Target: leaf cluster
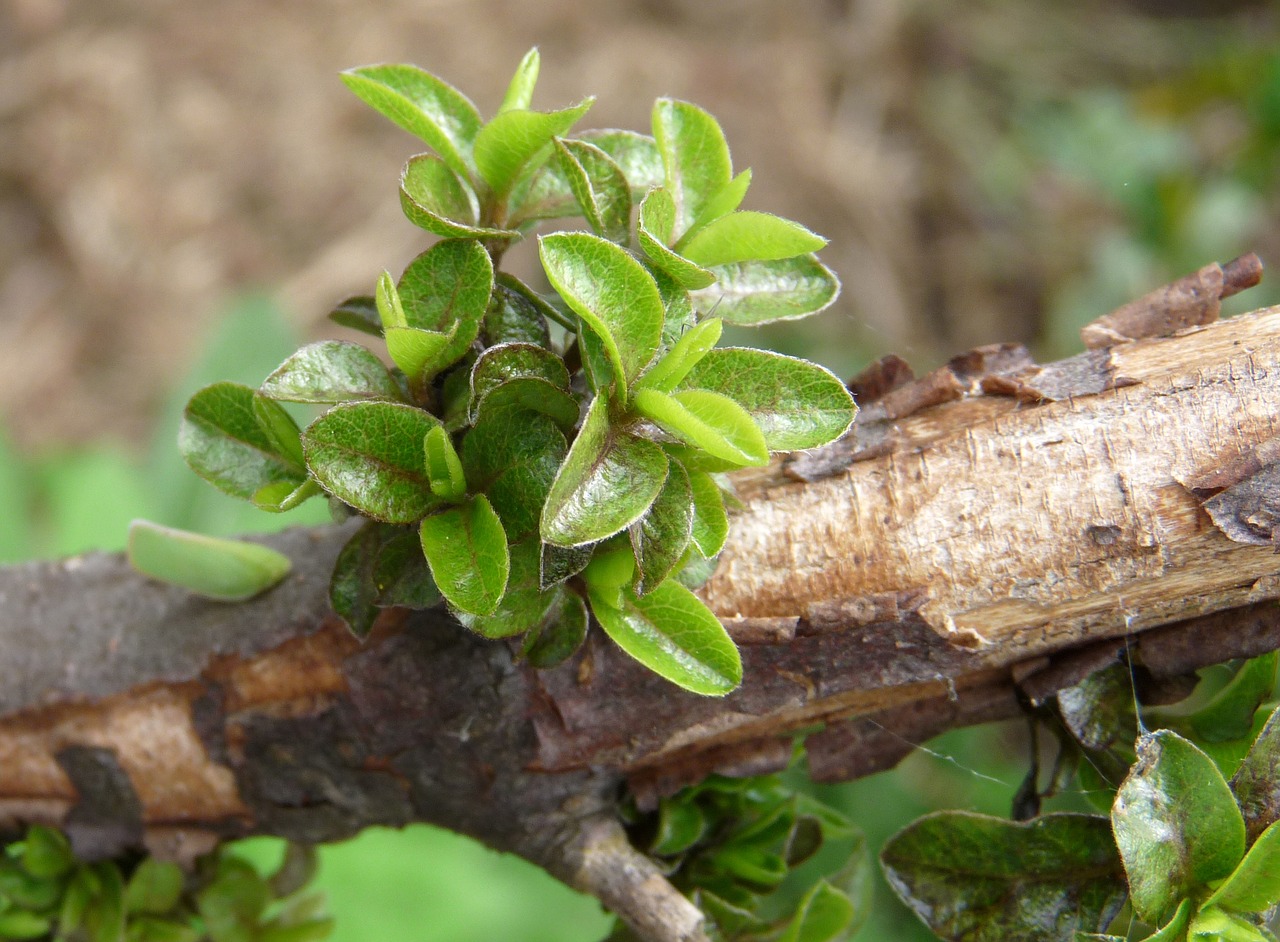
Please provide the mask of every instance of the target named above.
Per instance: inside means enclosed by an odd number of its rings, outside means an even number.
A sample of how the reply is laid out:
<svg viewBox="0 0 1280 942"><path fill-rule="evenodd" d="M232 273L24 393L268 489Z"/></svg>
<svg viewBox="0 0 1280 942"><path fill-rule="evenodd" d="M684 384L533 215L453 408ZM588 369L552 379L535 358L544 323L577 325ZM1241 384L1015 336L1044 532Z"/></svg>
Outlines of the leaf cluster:
<svg viewBox="0 0 1280 942"><path fill-rule="evenodd" d="M81 862L73 854L67 839L58 831L33 825L23 839L7 844L0 860L0 939L49 939L73 942L318 942L331 934L332 920L323 914L323 899L301 890L315 870L312 853L292 845L278 871L268 878L224 848L201 860L193 873L187 874L175 864L151 858Z"/></svg>
<svg viewBox="0 0 1280 942"><path fill-rule="evenodd" d="M1232 942L1275 942L1265 920L1280 899L1280 705L1272 700L1279 657L1275 652L1245 662L1206 669L1192 695L1174 704L1136 709L1128 666L1114 666L1059 694L1059 715L1070 738L1065 750L1090 798L1108 813L1104 815L1057 813L1020 823L966 812L939 812L918 820L890 840L882 850L882 865L893 889L940 938L969 940L1014 938L1052 942L1121 939L1105 933L1126 903L1147 934L1155 942L1194 942L1218 938ZM1165 726L1148 733L1147 721Z"/></svg>
<svg viewBox="0 0 1280 942"><path fill-rule="evenodd" d="M723 696L742 678L739 653L718 621L689 588L707 575L729 532L722 472L767 463L770 453L819 447L846 432L855 410L844 384L820 366L767 351L716 347L724 323L753 325L815 313L834 300L839 282L813 255L826 241L789 219L739 208L751 180L750 170L734 174L723 132L709 113L684 102L661 98L654 106L652 136L610 129L569 134L592 100L550 112L530 108L541 60L533 49L518 67L498 113L486 122L465 95L412 65L380 65L351 70L342 77L352 92L431 148L407 161L400 183L401 204L408 219L438 239L396 278L384 271L370 295L350 299L333 311L333 320L375 337L381 351L338 339L305 345L255 388L223 382L201 389L186 406L178 443L190 467L220 489L270 511L285 512L320 494L369 520L342 552L332 579L333 608L363 637L383 607L445 604L467 627L490 638L522 638L521 653L536 667L550 667L574 653L586 634L590 613L622 649L668 680L697 693ZM538 256L552 291L544 294L499 269L505 253L547 220L584 218L587 231L556 231L537 237ZM290 403L323 410L303 427ZM181 571L150 571L190 585Z"/></svg>

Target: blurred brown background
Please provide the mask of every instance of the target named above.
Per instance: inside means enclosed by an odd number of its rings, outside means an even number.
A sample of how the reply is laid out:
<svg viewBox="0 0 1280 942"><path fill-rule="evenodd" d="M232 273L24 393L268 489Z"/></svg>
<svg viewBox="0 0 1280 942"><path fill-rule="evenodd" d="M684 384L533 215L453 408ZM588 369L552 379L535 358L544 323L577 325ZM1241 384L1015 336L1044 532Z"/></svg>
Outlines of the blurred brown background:
<svg viewBox="0 0 1280 942"><path fill-rule="evenodd" d="M1270 3L970 2L907 0L599 0L590 4L504 0L280 1L0 0L0 421L23 446L109 434L141 441L162 392L188 364L228 299L255 287L275 295L304 336L332 332L323 319L330 303L367 290L382 267L397 272L425 242L397 209L396 175L416 143L355 100L335 77L342 68L378 61L413 61L453 82L491 113L520 54L536 43L544 53L537 107L559 107L592 92L600 97L584 125L647 128L650 102L660 94L694 99L723 120L738 166L756 170L748 205L801 220L833 241L824 258L846 282L839 307L786 342L847 374L872 355L895 350L922 364L977 343L1014 339L1038 343L1042 353L1069 352L1077 323L1185 269L1249 249L1279 260L1274 168L1280 117L1276 6ZM1255 97L1275 108L1259 125Z"/></svg>

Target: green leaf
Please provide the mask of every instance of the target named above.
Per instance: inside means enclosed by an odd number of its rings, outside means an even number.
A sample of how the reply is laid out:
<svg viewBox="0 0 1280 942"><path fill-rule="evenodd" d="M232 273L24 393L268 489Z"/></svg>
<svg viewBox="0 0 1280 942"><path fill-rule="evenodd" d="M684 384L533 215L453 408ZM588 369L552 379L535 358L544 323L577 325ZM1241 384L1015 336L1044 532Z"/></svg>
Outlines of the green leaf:
<svg viewBox="0 0 1280 942"><path fill-rule="evenodd" d="M647 851L650 855L671 857L685 853L707 833L710 822L694 800L681 800L680 796L664 799L660 802L657 828Z"/></svg>
<svg viewBox="0 0 1280 942"><path fill-rule="evenodd" d="M524 55L510 82L499 110L500 114L508 111L529 109L540 70L540 54L535 46Z"/></svg>
<svg viewBox="0 0 1280 942"><path fill-rule="evenodd" d="M662 357L642 374L636 384L636 388L650 388L665 393L671 392L719 340L722 330L722 322L717 318L710 318L688 329Z"/></svg>
<svg viewBox="0 0 1280 942"><path fill-rule="evenodd" d="M341 326L375 336L382 336L382 325L374 296L355 296L345 300L329 313L330 320Z"/></svg>
<svg viewBox="0 0 1280 942"><path fill-rule="evenodd" d="M165 914L177 906L182 894L184 879L183 871L174 863L146 857L129 878L124 895L125 912L134 913Z"/></svg>
<svg viewBox="0 0 1280 942"><path fill-rule="evenodd" d="M402 275L396 291L403 311L404 324L386 324L385 334L388 350L396 364L414 381L424 381L460 359L476 338L488 307L494 281L492 265L488 254L478 242L469 238L441 241L414 259Z"/></svg>
<svg viewBox="0 0 1280 942"><path fill-rule="evenodd" d="M77 862L67 839L60 831L39 825L31 825L22 844L21 865L28 873L38 878L54 878L62 876L71 870Z"/></svg>
<svg viewBox="0 0 1280 942"><path fill-rule="evenodd" d="M617 431L609 422L607 397L598 395L592 402L582 427L554 479L542 513L541 532L543 541L563 546L575 546L602 540L628 527L647 511L660 491L667 476L668 459L659 446Z"/></svg>
<svg viewBox="0 0 1280 942"><path fill-rule="evenodd" d="M894 836L882 848L881 860L886 879L900 898L940 937L971 942L995 942L1016 939L1026 942L1055 942L1077 931L1103 932L1119 910L1125 898L1124 882L1109 824L1105 817L1075 814L1050 814L1022 823L961 811L946 811L925 815Z"/></svg>
<svg viewBox="0 0 1280 942"><path fill-rule="evenodd" d="M455 325L448 333L415 328L399 327L387 328L385 335L388 352L395 363L412 382L423 383L457 360L459 349L470 345L461 343L459 325Z"/></svg>
<svg viewBox="0 0 1280 942"><path fill-rule="evenodd" d="M278 482L265 486L255 493L251 500L255 507L271 513L282 513L292 510L309 499L322 493L322 490L315 481L309 479L295 487L289 482Z"/></svg>
<svg viewBox="0 0 1280 942"><path fill-rule="evenodd" d="M47 938L51 927L51 921L49 917L23 910L11 910L0 914L0 939L30 939Z"/></svg>
<svg viewBox="0 0 1280 942"><path fill-rule="evenodd" d="M748 412L763 433L769 452L792 451L817 447L835 440L845 433L853 422L856 410L852 397L843 382L828 370L810 362L763 350L730 347L710 350L696 362L677 388L709 390L732 399Z"/></svg>
<svg viewBox="0 0 1280 942"><path fill-rule="evenodd" d="M639 202L651 188L663 182L663 167L655 143L650 136L620 130L583 131L576 139L591 144L605 153L622 171L628 183L632 202ZM555 161L542 165L512 211L512 225L523 225L538 220L578 215L580 208L566 177Z"/></svg>
<svg viewBox="0 0 1280 942"><path fill-rule="evenodd" d="M385 335L386 330L393 328L402 328L409 324L395 283L392 279L390 273L384 270L378 279L374 298L381 325L381 333Z"/></svg>
<svg viewBox="0 0 1280 942"><path fill-rule="evenodd" d="M1245 827L1231 790L1212 760L1190 742L1167 729L1140 736L1136 748L1138 760L1117 793L1112 815L1116 841L1124 862L1134 909L1145 922L1160 925L1172 915L1177 903L1199 885L1228 876L1242 859L1245 848Z"/></svg>
<svg viewBox="0 0 1280 942"><path fill-rule="evenodd" d="M621 540L611 540L598 547L589 564L583 572L583 579L591 589L601 598L607 598L611 607L619 607L622 603L622 591L635 577L636 565L633 552L628 544Z"/></svg>
<svg viewBox="0 0 1280 942"><path fill-rule="evenodd" d="M521 109L507 111L498 115L481 129L475 138L474 157L479 172L497 199L503 199L523 174L529 171L536 155L550 146L553 138L563 136L589 109L595 99L587 98L575 106L554 112L539 112Z"/></svg>
<svg viewBox="0 0 1280 942"><path fill-rule="evenodd" d="M676 438L719 459L737 466L761 466L768 463L768 450L764 436L749 413L729 397L702 389L689 389L668 394L651 389L638 389L635 395L635 406L637 410Z"/></svg>
<svg viewBox="0 0 1280 942"><path fill-rule="evenodd" d="M117 942L123 935L126 923L123 901L123 884L118 866L110 860L92 865L92 874L97 880L99 888L95 898L91 899L85 909L83 919L89 942Z"/></svg>
<svg viewBox="0 0 1280 942"><path fill-rule="evenodd" d="M577 423L579 411L577 401L569 393L569 374L560 358L548 350L531 344L511 343L490 347L478 358L470 373L470 418L472 423L478 423L482 407L521 408L543 413L554 419L563 430L570 431Z"/></svg>
<svg viewBox="0 0 1280 942"><path fill-rule="evenodd" d="M559 591L541 625L529 630L521 653L531 666L537 669L551 669L566 660L578 650L586 639L589 624L585 600L576 593Z"/></svg>
<svg viewBox="0 0 1280 942"><path fill-rule="evenodd" d="M519 231L482 226L479 222L480 209L479 202L469 183L435 155L424 154L411 157L403 169L400 181L400 201L405 216L415 225L427 231L448 239L459 238L515 240L521 237Z"/></svg>
<svg viewBox="0 0 1280 942"><path fill-rule="evenodd" d="M542 624L562 593L558 588L543 592L539 584L540 543L535 539L527 539L510 546L510 573L501 603L493 614L485 616L462 614L458 617L463 625L481 635L490 638L506 638L521 634Z"/></svg>
<svg viewBox="0 0 1280 942"><path fill-rule="evenodd" d="M714 285L694 292L694 302L700 311L712 311L727 322L743 326L755 326L776 321L803 318L822 311L834 301L841 286L836 276L813 256L798 256L788 259L732 263L710 269L715 278Z"/></svg>
<svg viewBox="0 0 1280 942"><path fill-rule="evenodd" d="M752 171L748 169L738 174L728 181L713 195L709 197L691 228L684 234L683 239L686 243L695 233L708 224L737 210L741 204L751 183Z"/></svg>
<svg viewBox="0 0 1280 942"><path fill-rule="evenodd" d="M1245 821L1248 838L1251 842L1280 818L1280 708L1277 708L1271 715L1232 779L1231 785Z"/></svg>
<svg viewBox="0 0 1280 942"><path fill-rule="evenodd" d="M270 889L261 876L246 862L224 856L219 862L220 874L197 894L197 909L213 942L227 942L253 939L253 932L271 899Z"/></svg>
<svg viewBox="0 0 1280 942"><path fill-rule="evenodd" d="M1204 906L1217 905L1228 909L1247 912L1264 912L1280 902L1280 824L1272 824L1258 837L1237 867L1205 902Z"/></svg>
<svg viewBox="0 0 1280 942"><path fill-rule="evenodd" d="M1112 748L1122 743L1126 745L1138 734L1131 675L1127 664L1116 664L1100 671L1096 671L1078 683L1057 693L1059 711L1065 726L1084 748L1094 752Z"/></svg>
<svg viewBox="0 0 1280 942"><path fill-rule="evenodd" d="M700 216L706 206L732 180L732 165L727 143L719 125L709 113L687 102L662 98L655 102L652 115L654 137L663 160L665 171L664 185L674 199L676 209L674 235L678 237L691 227Z"/></svg>
<svg viewBox="0 0 1280 942"><path fill-rule="evenodd" d="M501 518L509 538L517 541L537 531L543 506L568 447L564 436L550 419L540 414L507 410L488 410L462 441L462 458L471 491L485 493Z"/></svg>
<svg viewBox="0 0 1280 942"><path fill-rule="evenodd" d="M362 639L367 636L380 610L378 603L379 590L374 577L374 569L379 549L389 536L390 526L368 520L347 542L339 553L330 579L329 594L331 607L346 623L356 637Z"/></svg>
<svg viewBox="0 0 1280 942"><path fill-rule="evenodd" d="M586 220L597 235L624 246L628 244L630 235L631 197L629 185L622 171L605 152L589 143L557 138L555 142L556 160Z"/></svg>
<svg viewBox="0 0 1280 942"><path fill-rule="evenodd" d="M1179 905L1172 918L1154 933L1146 938L1143 942L1178 942L1185 939L1185 934L1193 909L1193 903L1191 899L1184 899Z"/></svg>
<svg viewBox="0 0 1280 942"><path fill-rule="evenodd" d="M625 250L607 240L585 233L557 233L540 238L540 253L543 266L554 288L602 341L617 375L629 385L651 361L659 346L665 312L660 294L652 276ZM626 389L618 388L617 394L620 401L625 403Z"/></svg>
<svg viewBox="0 0 1280 942"><path fill-rule="evenodd" d="M815 252L826 245L826 240L799 224L770 214L751 211L739 211L719 218L702 227L689 239L679 245L680 253L696 264L706 268L756 260L782 260Z"/></svg>
<svg viewBox="0 0 1280 942"><path fill-rule="evenodd" d="M660 676L689 691L708 696L723 696L737 687L742 678L741 659L736 647L717 618L692 592L669 579L641 598L624 589L622 607L614 607L592 589L590 595L592 610L605 631L622 650Z"/></svg>
<svg viewBox="0 0 1280 942"><path fill-rule="evenodd" d="M1248 735L1254 724L1254 716L1258 708L1271 694L1276 682L1277 665L1280 653L1270 652L1235 666L1219 665L1201 672L1203 679L1191 696L1177 703L1149 708L1145 713L1161 726L1176 726L1198 741L1223 742ZM1220 668L1223 675L1216 683L1213 676Z"/></svg>
<svg viewBox="0 0 1280 942"><path fill-rule="evenodd" d="M646 195L641 203L637 229L637 235L640 246L652 264L682 287L688 289L706 289L715 284L716 274L704 268L668 247L674 240L676 205L670 193L665 188L655 188Z"/></svg>
<svg viewBox="0 0 1280 942"><path fill-rule="evenodd" d="M598 543L589 543L571 547L565 547L543 542L542 547L540 571L540 584L545 589L562 583L582 571L591 562Z"/></svg>
<svg viewBox="0 0 1280 942"><path fill-rule="evenodd" d="M1188 942L1270 942L1274 937L1269 932L1265 932L1258 926L1233 913L1229 913L1215 906L1205 906L1191 918L1187 936Z"/></svg>
<svg viewBox="0 0 1280 942"><path fill-rule="evenodd" d="M548 306L529 289L512 276L498 271L495 275L495 285L485 317L483 329L487 344L494 345L511 342L521 342L546 347L551 343L546 316Z"/></svg>
<svg viewBox="0 0 1280 942"><path fill-rule="evenodd" d="M670 463L666 482L646 514L630 528L630 536L639 575L635 588L639 595L646 594L667 578L681 560L690 541L693 523L693 499L688 475L679 463L674 461Z"/></svg>
<svg viewBox="0 0 1280 942"><path fill-rule="evenodd" d="M217 538L161 526L144 520L134 520L129 527L127 556L133 568L145 575L218 601L242 601L257 595L278 584L290 572L291 564L287 556L267 547L242 541Z"/></svg>
<svg viewBox="0 0 1280 942"><path fill-rule="evenodd" d="M448 433L439 425L428 430L424 440L425 466L431 490L437 496L446 501L457 501L465 495L467 487L461 461L451 441Z"/></svg>
<svg viewBox="0 0 1280 942"><path fill-rule="evenodd" d="M300 486L307 477L292 455L281 452L278 444L260 425L255 412L255 391L246 386L224 382L205 387L196 393L186 405L179 431L179 448L188 465L201 477L233 496L249 500L264 486L286 481L293 487Z"/></svg>
<svg viewBox="0 0 1280 942"><path fill-rule="evenodd" d="M855 907L850 898L824 880L820 880L805 894L794 917L779 937L779 942L829 942L846 938L845 932L854 921L856 914Z"/></svg>
<svg viewBox="0 0 1280 942"><path fill-rule="evenodd" d="M291 356L265 380L258 392L274 400L328 404L358 399L378 399L399 400L403 393L379 358L362 346L344 341L326 340L305 345Z"/></svg>
<svg viewBox="0 0 1280 942"><path fill-rule="evenodd" d="M715 557L723 547L729 533L729 522L722 493L714 478L704 472L693 471L688 473L694 512L691 533L691 538L701 555L709 559Z"/></svg>
<svg viewBox="0 0 1280 942"><path fill-rule="evenodd" d="M423 140L460 176L470 177L473 145L481 126L481 118L475 106L456 89L431 74L410 65L377 65L345 71L341 75L343 82L360 98L402 128Z"/></svg>
<svg viewBox="0 0 1280 942"><path fill-rule="evenodd" d="M436 586L451 605L462 612L475 615L490 615L497 609L505 591L510 569L510 561L506 534L496 512L484 495L478 495L464 504L424 518L420 527L422 546Z"/></svg>
<svg viewBox="0 0 1280 942"><path fill-rule="evenodd" d="M278 403L260 393L255 393L252 400L252 409L259 428L267 438L276 454L281 455L300 471L305 467L300 441L300 431L295 421Z"/></svg>
<svg viewBox="0 0 1280 942"><path fill-rule="evenodd" d="M376 592L372 602L378 607L401 606L420 610L433 607L442 599L433 581L423 553L419 535L407 528L376 524L386 530L375 549L372 568L372 579Z"/></svg>
<svg viewBox="0 0 1280 942"><path fill-rule="evenodd" d="M309 470L328 493L370 517L390 523L413 523L437 506L440 500L432 493L424 465L423 444L426 434L440 422L425 411L403 404L371 401L340 404L319 417L303 431L303 444Z"/></svg>

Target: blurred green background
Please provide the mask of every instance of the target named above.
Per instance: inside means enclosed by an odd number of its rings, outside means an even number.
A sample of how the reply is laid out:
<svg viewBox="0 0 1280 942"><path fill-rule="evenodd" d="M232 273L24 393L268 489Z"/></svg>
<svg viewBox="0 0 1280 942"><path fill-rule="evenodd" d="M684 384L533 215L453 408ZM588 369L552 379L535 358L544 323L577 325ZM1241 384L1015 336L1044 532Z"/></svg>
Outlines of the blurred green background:
<svg viewBox="0 0 1280 942"><path fill-rule="evenodd" d="M241 0L153 12L130 0L95 3L12 0L0 9L0 69L21 78L0 95L0 414L0 563L120 547L133 516L224 535L321 520L318 502L282 519L261 513L205 487L180 463L173 440L185 396L215 378L256 384L302 340L331 335L322 314L343 295L368 291L382 267L398 270L421 245L397 213L394 176L413 144L348 103L332 73L367 60L408 59L441 73L491 109L521 51L542 44L547 107L595 90L603 96L593 123L644 127L651 98L673 93L699 101L723 119L738 164L757 171L749 205L801 220L834 240L825 256L845 279L845 297L831 313L800 325L757 332L750 341L811 357L848 376L884 352L903 353L920 371L972 344L1021 339L1045 359L1078 351L1078 327L1119 304L1203 264L1256 249L1266 261L1280 260L1280 36L1274 4L1239 2L1021 3L861 2L602 1L588 17L570 3L389 3L382 9L333 0L316 23L312 5L286 1L270 12ZM598 940L610 924L598 907L516 860L432 828L377 831L324 851L321 877L344 941ZM950 806L1004 814L1027 765L1021 728L1006 727L948 734L889 774L816 791L865 827L872 847L923 811ZM873 919L857 938L874 942L931 938L880 886ZM1280 302L1280 277L1226 304L1231 313ZM268 861L274 848L257 841L245 853Z"/></svg>

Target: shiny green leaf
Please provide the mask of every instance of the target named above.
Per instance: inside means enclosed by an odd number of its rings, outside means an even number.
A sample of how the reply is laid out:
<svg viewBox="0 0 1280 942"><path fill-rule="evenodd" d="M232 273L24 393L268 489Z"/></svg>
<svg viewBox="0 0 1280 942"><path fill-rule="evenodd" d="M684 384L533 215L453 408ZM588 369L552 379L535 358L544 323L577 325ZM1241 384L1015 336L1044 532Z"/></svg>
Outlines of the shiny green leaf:
<svg viewBox="0 0 1280 942"><path fill-rule="evenodd" d="M385 334L389 353L410 379L421 381L439 372L462 357L476 338L488 307L494 281L492 264L487 253L479 242L468 238L441 241L413 260L403 273L396 291L404 316L404 324L386 324Z"/></svg>
<svg viewBox="0 0 1280 942"><path fill-rule="evenodd" d="M482 405L491 395L503 390L499 397L505 405L526 408L546 414L554 419L567 431L576 425L578 417L577 401L569 394L569 373L560 357L541 347L520 342L492 346L484 351L473 366L470 375L470 418L472 423L477 423Z"/></svg>
<svg viewBox="0 0 1280 942"><path fill-rule="evenodd" d="M638 411L676 438L719 459L737 466L762 466L768 462L768 450L764 436L750 414L729 397L702 389L688 389L669 394L650 389L638 389L635 395L635 406Z"/></svg>
<svg viewBox="0 0 1280 942"><path fill-rule="evenodd" d="M644 267L622 248L604 239L585 233L556 233L540 239L540 253L545 271L554 288L602 341L617 375L628 385L651 361L659 346L665 311L656 283ZM626 390L619 388L616 395L625 402Z"/></svg>
<svg viewBox="0 0 1280 942"><path fill-rule="evenodd" d="M1248 912L1264 912L1280 902L1280 822L1267 828L1252 845L1239 865L1204 903L1205 906L1216 905L1233 910Z"/></svg>
<svg viewBox="0 0 1280 942"><path fill-rule="evenodd" d="M143 574L218 601L241 601L255 596L279 583L290 572L291 564L288 557L268 547L242 541L218 538L162 526L143 520L134 520L129 527L127 553L130 564Z"/></svg>
<svg viewBox="0 0 1280 942"><path fill-rule="evenodd" d="M1098 932L1105 930L1125 900L1124 882L1109 823L1105 817L1074 814L1051 814L1022 823L961 811L946 811L925 815L891 838L882 849L881 860L886 879L900 898L940 937L971 942L999 942L1016 939L1026 942L1055 942L1077 931Z"/></svg>
<svg viewBox="0 0 1280 942"><path fill-rule="evenodd" d="M691 536L701 555L709 559L715 557L723 547L729 533L729 522L722 493L716 481L708 473L695 471L688 474L693 504L693 517Z"/></svg>
<svg viewBox="0 0 1280 942"><path fill-rule="evenodd" d="M402 128L423 140L458 174L466 179L471 173L473 145L481 126L481 118L475 106L456 89L431 74L410 65L376 65L346 71L341 74L342 81L360 98Z"/></svg>
<svg viewBox="0 0 1280 942"><path fill-rule="evenodd" d="M479 202L469 183L435 155L423 154L410 158L402 172L400 183L400 199L403 212L414 225L443 238L504 239L520 239L520 232L483 226L479 222Z"/></svg>
<svg viewBox="0 0 1280 942"><path fill-rule="evenodd" d="M782 260L738 262L709 269L716 280L712 286L694 292L694 303L701 312L713 311L727 322L743 326L755 326L776 321L803 318L822 311L834 301L841 286L835 275L812 256L805 255Z"/></svg>
<svg viewBox="0 0 1280 942"><path fill-rule="evenodd" d="M1084 748L1095 752L1131 742L1137 734L1132 678L1127 664L1116 664L1091 674L1078 683L1057 693L1059 712L1065 726Z"/></svg>
<svg viewBox="0 0 1280 942"><path fill-rule="evenodd" d="M382 325L374 296L355 296L345 300L330 312L328 316L335 324L375 336L382 336Z"/></svg>
<svg viewBox="0 0 1280 942"><path fill-rule="evenodd" d="M259 424L254 407L255 391L239 384L223 382L207 386L196 393L186 405L179 431L179 448L188 465L200 476L227 493L250 501L262 487L286 481L293 487L300 486L307 477L292 455L282 453L277 443Z"/></svg>
<svg viewBox="0 0 1280 942"><path fill-rule="evenodd" d="M573 194L584 217L597 235L624 246L629 242L631 209L632 203L629 185L622 171L604 151L587 142L557 138L555 142L555 159Z"/></svg>
<svg viewBox="0 0 1280 942"><path fill-rule="evenodd" d="M817 447L835 440L848 430L856 413L856 407L845 384L827 369L810 362L763 350L730 347L711 350L698 360L677 388L709 390L732 399L749 413L763 433L769 451L792 451Z"/></svg>
<svg viewBox="0 0 1280 942"><path fill-rule="evenodd" d="M437 587L448 602L462 612L475 615L490 615L496 610L506 589L510 566L507 536L493 507L483 495L478 495L466 503L424 518L420 526L420 535L425 556Z"/></svg>
<svg viewBox="0 0 1280 942"><path fill-rule="evenodd" d="M711 823L696 802L675 797L663 799L660 803L657 828L647 851L651 856L674 856L684 853L705 836Z"/></svg>
<svg viewBox="0 0 1280 942"><path fill-rule="evenodd" d="M738 211L714 220L698 230L692 237L679 245L680 253L694 263L705 268L757 260L782 260L815 252L826 245L826 240L799 224L767 213L751 211Z"/></svg>
<svg viewBox="0 0 1280 942"><path fill-rule="evenodd" d="M564 546L574 546L602 540L628 527L646 512L660 491L667 475L668 458L656 444L618 432L609 423L607 397L597 396L591 405L578 436L574 441L552 484L542 513L541 532L543 541Z"/></svg>
<svg viewBox="0 0 1280 942"><path fill-rule="evenodd" d="M527 634L522 654L532 667L543 670L550 669L562 663L576 652L586 640L589 624L585 600L576 593L559 590L541 625L535 627Z"/></svg>
<svg viewBox="0 0 1280 942"><path fill-rule="evenodd" d="M399 387L381 360L361 345L342 341L328 340L305 345L290 357L265 380L258 392L274 400L327 404L360 399L378 399L399 400L402 395Z"/></svg>
<svg viewBox="0 0 1280 942"><path fill-rule="evenodd" d="M425 466L431 491L438 497L446 501L455 501L461 499L466 493L466 480L460 459L447 432L439 425L428 430L424 439Z"/></svg>
<svg viewBox="0 0 1280 942"><path fill-rule="evenodd" d="M539 583L540 543L535 539L527 539L511 546L509 574L505 593L498 608L490 615L470 615L462 612L458 618L464 626L485 637L494 638L513 637L537 627L543 623L552 608L559 600L561 589L542 590Z"/></svg>
<svg viewBox="0 0 1280 942"><path fill-rule="evenodd" d="M636 383L636 388L650 388L665 393L671 392L720 339L723 323L717 318L710 318L688 329L662 357L642 374Z"/></svg>
<svg viewBox="0 0 1280 942"><path fill-rule="evenodd" d="M646 195L641 203L637 228L637 235L640 246L654 267L661 271L682 287L688 289L707 289L715 283L716 277L715 273L682 256L668 246L674 241L674 229L676 218L676 206L671 194L664 188L655 188Z"/></svg>
<svg viewBox="0 0 1280 942"><path fill-rule="evenodd" d="M664 186L674 199L676 209L674 235L678 238L698 220L706 206L732 180L732 165L728 146L718 122L707 112L687 102L662 98L656 101L652 113L653 132L665 169Z"/></svg>
<svg viewBox="0 0 1280 942"><path fill-rule="evenodd" d="M255 492L251 500L255 507L273 513L282 513L294 509L312 497L320 495L323 491L315 481L309 479L294 487L291 482L278 482L267 485Z"/></svg>
<svg viewBox="0 0 1280 942"><path fill-rule="evenodd" d="M629 185L632 203L639 202L651 188L663 182L663 168L655 143L651 137L623 130L594 130L583 132L575 137L600 149L621 169ZM580 210L568 180L555 161L549 161L537 172L512 213L512 223L522 225L537 220L577 215Z"/></svg>
<svg viewBox="0 0 1280 942"><path fill-rule="evenodd" d="M511 540L519 540L537 531L543 506L568 447L565 438L553 421L541 414L515 411L490 410L485 413L463 440L462 458L471 491L485 493L498 513Z"/></svg>
<svg viewBox="0 0 1280 942"><path fill-rule="evenodd" d="M690 541L693 524L693 499L688 475L679 463L672 461L662 489L646 514L630 527L631 543L639 572L635 588L638 594L644 595L665 580L680 562Z"/></svg>
<svg viewBox="0 0 1280 942"><path fill-rule="evenodd" d="M377 280L374 299L380 321L383 335L387 329L408 326L408 321L396 285L389 272L384 270Z"/></svg>
<svg viewBox="0 0 1280 942"><path fill-rule="evenodd" d="M1212 760L1193 744L1169 730L1140 735L1136 748L1138 760L1118 790L1112 813L1115 838L1125 865L1133 907L1143 920L1159 926L1171 916L1179 901L1199 885L1228 876L1242 859L1245 848L1245 826L1229 786Z"/></svg>
<svg viewBox="0 0 1280 942"><path fill-rule="evenodd" d="M524 55L509 84L498 113L516 110L524 110L530 108L540 69L540 54L535 46Z"/></svg>
<svg viewBox="0 0 1280 942"><path fill-rule="evenodd" d="M1280 708L1277 708L1270 716L1231 781L1231 785L1245 821L1248 840L1253 841L1280 818Z"/></svg>
<svg viewBox="0 0 1280 942"><path fill-rule="evenodd" d="M1181 901L1172 918L1163 926L1151 935L1146 937L1142 942L1180 942L1185 939L1185 933L1194 908L1192 900L1188 898Z"/></svg>
<svg viewBox="0 0 1280 942"><path fill-rule="evenodd" d="M433 607L442 599L433 581L423 553L418 534L407 528L378 524L391 532L383 536L376 548L372 569L372 578L376 592L373 601L378 607L401 606L420 610Z"/></svg>
<svg viewBox="0 0 1280 942"><path fill-rule="evenodd" d="M550 341L547 317L550 307L530 289L512 276L498 271L495 275L495 285L485 317L483 328L485 340L490 346L511 342L529 343L548 348Z"/></svg>
<svg viewBox="0 0 1280 942"><path fill-rule="evenodd" d="M494 195L500 199L506 196L522 174L534 169L535 156L549 148L554 138L563 136L589 109L595 99L587 98L575 106L554 112L539 112L521 109L507 111L498 115L482 128L476 136L474 151L475 162L480 174Z"/></svg>
<svg viewBox="0 0 1280 942"><path fill-rule="evenodd" d="M328 493L366 515L390 523L413 523L438 505L440 500L432 493L424 465L423 444L426 434L440 422L425 411L403 404L373 401L339 404L311 423L303 432L303 444L309 470Z"/></svg>
<svg viewBox="0 0 1280 942"><path fill-rule="evenodd" d="M540 584L545 589L562 583L571 577L583 571L591 561L598 543L589 543L571 547L564 547L542 542L540 573Z"/></svg>

